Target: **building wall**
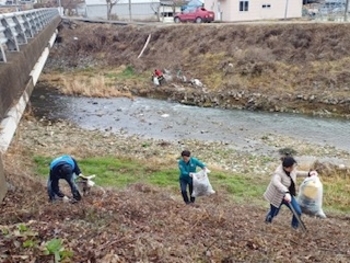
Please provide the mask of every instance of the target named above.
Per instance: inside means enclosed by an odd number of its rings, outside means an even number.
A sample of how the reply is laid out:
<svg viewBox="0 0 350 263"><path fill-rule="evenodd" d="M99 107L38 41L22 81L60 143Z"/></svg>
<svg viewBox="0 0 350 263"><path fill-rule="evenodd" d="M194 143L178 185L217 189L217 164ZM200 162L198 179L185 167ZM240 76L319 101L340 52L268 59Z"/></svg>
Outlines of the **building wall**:
<svg viewBox="0 0 350 263"><path fill-rule="evenodd" d="M157 3L153 2L143 2L136 3L132 0L131 9L131 15L133 20L156 20L157 16L156 12L157 12L159 6L159 2ZM98 4L92 4L86 3L86 15L88 18L101 19L107 19L107 8L105 0L104 3ZM129 3L122 3L118 2L113 8L111 14L117 16L117 20L129 20Z"/></svg>
<svg viewBox="0 0 350 263"><path fill-rule="evenodd" d="M205 8L214 11L215 13L216 20L220 20L229 22L234 21L268 20L269 19L298 18L302 16L302 0L293 1L291 0L250 0L246 1L234 0L205 0ZM246 6L244 2L248 2L248 11L240 11L240 7L244 9Z"/></svg>

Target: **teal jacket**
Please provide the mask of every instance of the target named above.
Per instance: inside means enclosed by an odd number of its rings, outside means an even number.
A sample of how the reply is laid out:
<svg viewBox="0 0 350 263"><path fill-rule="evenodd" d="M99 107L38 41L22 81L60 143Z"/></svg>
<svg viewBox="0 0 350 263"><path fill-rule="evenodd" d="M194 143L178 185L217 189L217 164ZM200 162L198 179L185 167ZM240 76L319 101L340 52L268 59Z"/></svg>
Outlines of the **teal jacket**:
<svg viewBox="0 0 350 263"><path fill-rule="evenodd" d="M180 171L180 175L179 179L182 180L189 182L192 182L192 178L188 175L191 173L195 173L196 171L197 166L198 166L203 169L205 166L205 164L193 157L191 157L187 163L182 159L178 162L178 166Z"/></svg>

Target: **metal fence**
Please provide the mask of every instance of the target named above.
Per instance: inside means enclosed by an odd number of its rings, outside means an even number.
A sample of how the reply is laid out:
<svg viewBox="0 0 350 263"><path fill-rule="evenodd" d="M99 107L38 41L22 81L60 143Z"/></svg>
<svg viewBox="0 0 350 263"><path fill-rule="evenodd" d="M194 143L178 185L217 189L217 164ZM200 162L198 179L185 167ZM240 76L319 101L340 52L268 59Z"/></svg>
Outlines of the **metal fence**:
<svg viewBox="0 0 350 263"><path fill-rule="evenodd" d="M346 0L326 0L324 1L318 1L314 3L310 4L304 6L303 12L303 16L308 18L312 20L323 22L350 22L350 8L346 8Z"/></svg>
<svg viewBox="0 0 350 263"><path fill-rule="evenodd" d="M59 15L59 11L55 8L50 9L38 9L27 11L11 13L1 14L0 15L0 63L7 63L7 58L6 54L9 52L19 52L22 44L23 45L27 44L30 39L33 38L43 29L54 19Z"/></svg>

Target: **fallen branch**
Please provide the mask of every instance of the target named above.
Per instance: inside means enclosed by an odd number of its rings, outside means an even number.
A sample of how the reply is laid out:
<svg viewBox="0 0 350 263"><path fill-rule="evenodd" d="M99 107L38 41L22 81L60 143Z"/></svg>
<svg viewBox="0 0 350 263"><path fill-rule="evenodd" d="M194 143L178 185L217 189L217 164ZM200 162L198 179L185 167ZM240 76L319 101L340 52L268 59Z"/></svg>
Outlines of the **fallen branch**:
<svg viewBox="0 0 350 263"><path fill-rule="evenodd" d="M144 46L141 51L138 57L139 59L141 57L149 42L151 37L151 34L149 34L149 35Z"/></svg>

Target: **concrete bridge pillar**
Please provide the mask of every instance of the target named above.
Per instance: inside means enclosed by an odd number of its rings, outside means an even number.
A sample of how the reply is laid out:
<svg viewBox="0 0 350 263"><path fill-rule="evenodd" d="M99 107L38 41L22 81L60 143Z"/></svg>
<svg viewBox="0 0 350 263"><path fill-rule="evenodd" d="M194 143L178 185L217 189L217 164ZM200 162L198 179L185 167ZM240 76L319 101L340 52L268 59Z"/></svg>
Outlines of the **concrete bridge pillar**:
<svg viewBox="0 0 350 263"><path fill-rule="evenodd" d="M1 203L7 192L7 185L5 180L5 176L3 166L1 154L0 152L0 203Z"/></svg>

